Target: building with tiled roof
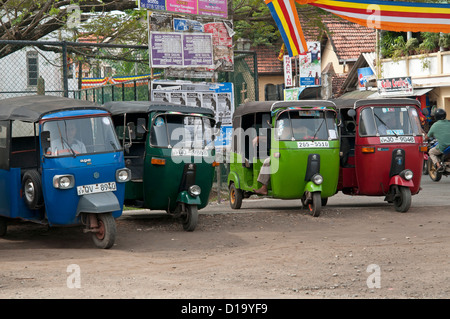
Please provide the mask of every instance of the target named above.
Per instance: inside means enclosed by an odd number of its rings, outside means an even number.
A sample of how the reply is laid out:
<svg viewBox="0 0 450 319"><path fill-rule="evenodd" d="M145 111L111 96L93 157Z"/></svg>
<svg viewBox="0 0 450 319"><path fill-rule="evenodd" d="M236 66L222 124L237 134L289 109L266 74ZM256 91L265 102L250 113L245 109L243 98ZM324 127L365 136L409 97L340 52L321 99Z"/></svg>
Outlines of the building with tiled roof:
<svg viewBox="0 0 450 319"><path fill-rule="evenodd" d="M321 20L321 25L311 23L299 14L299 16L305 37L307 41L317 41L321 42L321 53L322 71L330 62L334 71L332 92L336 93L340 91L339 85L343 84L348 73L363 51L364 52L375 51L376 39L376 33L374 29L370 29L348 21L334 15L324 14ZM282 44L270 46L260 46L253 49L257 51L258 67L259 91L259 100L265 100L265 88L269 85L283 85L284 81L283 64L278 58Z"/></svg>

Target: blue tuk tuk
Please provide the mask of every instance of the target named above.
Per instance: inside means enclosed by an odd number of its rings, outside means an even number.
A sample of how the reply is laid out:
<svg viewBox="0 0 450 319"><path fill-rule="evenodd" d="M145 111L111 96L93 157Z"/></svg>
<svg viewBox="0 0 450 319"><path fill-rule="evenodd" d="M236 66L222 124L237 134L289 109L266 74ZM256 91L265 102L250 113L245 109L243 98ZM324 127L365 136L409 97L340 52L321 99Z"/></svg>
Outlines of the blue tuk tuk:
<svg viewBox="0 0 450 319"><path fill-rule="evenodd" d="M123 151L117 138L109 112L105 109L90 102L52 96L39 96L33 95L0 100L0 236L5 236L8 220L16 218L46 224L50 226L85 225L84 232L92 232L92 239L97 247L106 249L113 246L116 236L116 226L115 221L122 213L125 189L125 183L131 178L131 173L125 166Z"/></svg>

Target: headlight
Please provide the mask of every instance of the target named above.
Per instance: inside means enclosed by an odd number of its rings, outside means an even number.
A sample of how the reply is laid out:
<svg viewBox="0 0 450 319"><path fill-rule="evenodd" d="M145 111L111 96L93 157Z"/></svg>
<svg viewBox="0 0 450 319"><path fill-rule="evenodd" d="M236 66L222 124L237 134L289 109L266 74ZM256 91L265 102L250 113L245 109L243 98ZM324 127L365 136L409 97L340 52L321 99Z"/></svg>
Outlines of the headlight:
<svg viewBox="0 0 450 319"><path fill-rule="evenodd" d="M399 175L406 180L410 181L413 177L413 172L410 170L408 169L401 171Z"/></svg>
<svg viewBox="0 0 450 319"><path fill-rule="evenodd" d="M129 181L131 178L131 172L128 168L124 168L116 171L116 181L121 183Z"/></svg>
<svg viewBox="0 0 450 319"><path fill-rule="evenodd" d="M55 188L62 189L69 189L74 187L75 183L74 176L72 175L55 175L53 178L53 185Z"/></svg>
<svg viewBox="0 0 450 319"><path fill-rule="evenodd" d="M189 194L194 197L199 196L201 192L201 188L197 185L193 185L188 188L188 190Z"/></svg>
<svg viewBox="0 0 450 319"><path fill-rule="evenodd" d="M316 184L318 185L322 184L323 180L323 178L320 174L316 174L312 177L312 181Z"/></svg>

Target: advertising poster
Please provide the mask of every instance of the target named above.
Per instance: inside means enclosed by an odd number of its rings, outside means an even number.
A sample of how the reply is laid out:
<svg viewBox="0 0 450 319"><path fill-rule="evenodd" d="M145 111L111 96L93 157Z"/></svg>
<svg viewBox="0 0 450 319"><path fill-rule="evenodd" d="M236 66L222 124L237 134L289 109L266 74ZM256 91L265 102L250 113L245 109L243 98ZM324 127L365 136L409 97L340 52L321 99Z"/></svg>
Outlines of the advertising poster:
<svg viewBox="0 0 450 319"><path fill-rule="evenodd" d="M182 34L178 33L156 32L151 32L150 36L150 47L151 65L155 67L183 67L183 57L182 38Z"/></svg>
<svg viewBox="0 0 450 319"><path fill-rule="evenodd" d="M217 108L216 93L212 92L201 92L201 107L208 108L212 110L213 110L217 118Z"/></svg>
<svg viewBox="0 0 450 319"><path fill-rule="evenodd" d="M209 22L202 22L191 19L187 19L181 16L174 16L167 14L156 12L149 12L148 16L149 22L149 34L152 39L153 34L164 33L176 33L196 34L196 36L187 39L183 37L182 41L186 42L187 47L177 43L176 46L180 45L184 51L181 64L186 70L180 77L206 78L214 76L211 72L234 72L234 63L233 42L232 38L234 34L232 21L228 20ZM153 48L149 46L151 56L156 49L159 52L155 52L156 59L150 61L150 67L173 68L179 68L180 63L171 62L171 65L163 64L154 64L162 61L157 57L163 55L165 52L161 37L157 35L158 41L159 49ZM166 46L170 47L175 39L167 38ZM211 42L204 36L200 36L201 33L206 34L211 37ZM197 76L192 72L204 73ZM167 53L166 57L171 58Z"/></svg>
<svg viewBox="0 0 450 319"><path fill-rule="evenodd" d="M201 107L200 93L188 91L186 93L185 91L186 99L186 106L199 107Z"/></svg>
<svg viewBox="0 0 450 319"><path fill-rule="evenodd" d="M296 87L298 88L292 88L284 89L284 100L287 101L294 101L299 99L299 96L302 90L303 89Z"/></svg>
<svg viewBox="0 0 450 319"><path fill-rule="evenodd" d="M320 42L307 42L308 50L305 54L299 55L300 59L300 86L316 86L321 85L321 59Z"/></svg>
<svg viewBox="0 0 450 319"><path fill-rule="evenodd" d="M213 55L211 34L201 33L189 33L165 32L150 32L150 63L151 67L159 68L172 67L204 67L211 68L213 65Z"/></svg>
<svg viewBox="0 0 450 319"><path fill-rule="evenodd" d="M152 101L165 102L169 102L170 98L169 92L161 91L153 91L152 94Z"/></svg>
<svg viewBox="0 0 450 319"><path fill-rule="evenodd" d="M401 77L399 78L392 78L378 79L377 82L378 93L385 96L394 95L405 95L405 96L413 94L413 87L411 77Z"/></svg>
<svg viewBox="0 0 450 319"><path fill-rule="evenodd" d="M213 67L213 56L212 37L210 34L198 33L187 33L183 35L183 66L188 67Z"/></svg>
<svg viewBox="0 0 450 319"><path fill-rule="evenodd" d="M369 67L364 67L366 68L358 68L358 87L360 91L362 91L366 90L366 83L371 80L370 79L374 78L374 74L373 70Z"/></svg>
<svg viewBox="0 0 450 319"><path fill-rule="evenodd" d="M228 16L228 5L227 0L185 0L181 1L177 0L138 0L138 8L143 9L165 11L177 13L191 14L195 14L205 16L209 16L227 18Z"/></svg>
<svg viewBox="0 0 450 319"><path fill-rule="evenodd" d="M185 100L185 106L204 107L214 110L215 114L215 120L222 123L221 128L221 134L214 144L219 148L230 146L231 140L232 124L232 117L234 112L233 83L228 82L216 83L200 82L182 81L156 80L151 82L151 92L152 101L161 101L168 102L173 98L181 102L181 98Z"/></svg>
<svg viewBox="0 0 450 319"><path fill-rule="evenodd" d="M170 102L173 103L181 105L186 105L186 93L181 91L177 91L173 92L170 92L169 94L170 98Z"/></svg>

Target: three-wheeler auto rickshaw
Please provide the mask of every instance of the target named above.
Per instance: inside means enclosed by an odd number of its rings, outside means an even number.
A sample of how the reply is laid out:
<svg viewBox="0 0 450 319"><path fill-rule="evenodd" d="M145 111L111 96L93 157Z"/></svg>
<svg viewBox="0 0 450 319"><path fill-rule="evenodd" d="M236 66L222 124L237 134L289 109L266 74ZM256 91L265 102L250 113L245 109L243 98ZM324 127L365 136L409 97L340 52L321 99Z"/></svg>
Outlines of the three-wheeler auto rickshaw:
<svg viewBox="0 0 450 319"><path fill-rule="evenodd" d="M337 107L342 124L340 128L341 144L341 153L340 174L338 190L349 195L385 196L385 201L393 203L396 211L405 212L411 207L411 195L419 193L423 166L424 153L428 149L423 141L423 132L421 128L419 116L420 103L412 99L391 99L342 100L338 99L334 100Z"/></svg>
<svg viewBox="0 0 450 319"><path fill-rule="evenodd" d="M114 243L116 235L115 218L121 216L125 190L125 182L130 178L130 172L125 166L122 149L115 133L110 113L106 110L90 102L52 96L36 95L0 100L0 235L6 235L7 218L18 218L52 226L85 225L84 232L91 232L95 245L100 248L110 248Z"/></svg>
<svg viewBox="0 0 450 319"><path fill-rule="evenodd" d="M213 110L206 108L182 106L171 103L140 101L127 101L123 102L109 102L104 105L112 114L116 131L123 146L126 165L131 171L132 179L126 184L125 205L140 207L153 210L164 210L173 217L181 221L185 231L193 231L198 223L198 211L207 205L213 181L216 163L213 136L213 131L215 123Z"/></svg>
<svg viewBox="0 0 450 319"><path fill-rule="evenodd" d="M230 172L228 176L228 183L230 195L230 204L233 209L240 209L243 199L255 194L255 190L260 188L261 184L258 179L261 168L268 169L270 177L267 187L267 196L283 199L301 199L303 207L307 207L313 216L319 216L322 206L326 205L328 197L333 196L336 192L339 170L339 141L336 112L334 103L327 101L306 101L271 101L249 102L238 107L234 113L233 120L233 133L230 156ZM257 139L258 144L254 143Z"/></svg>

